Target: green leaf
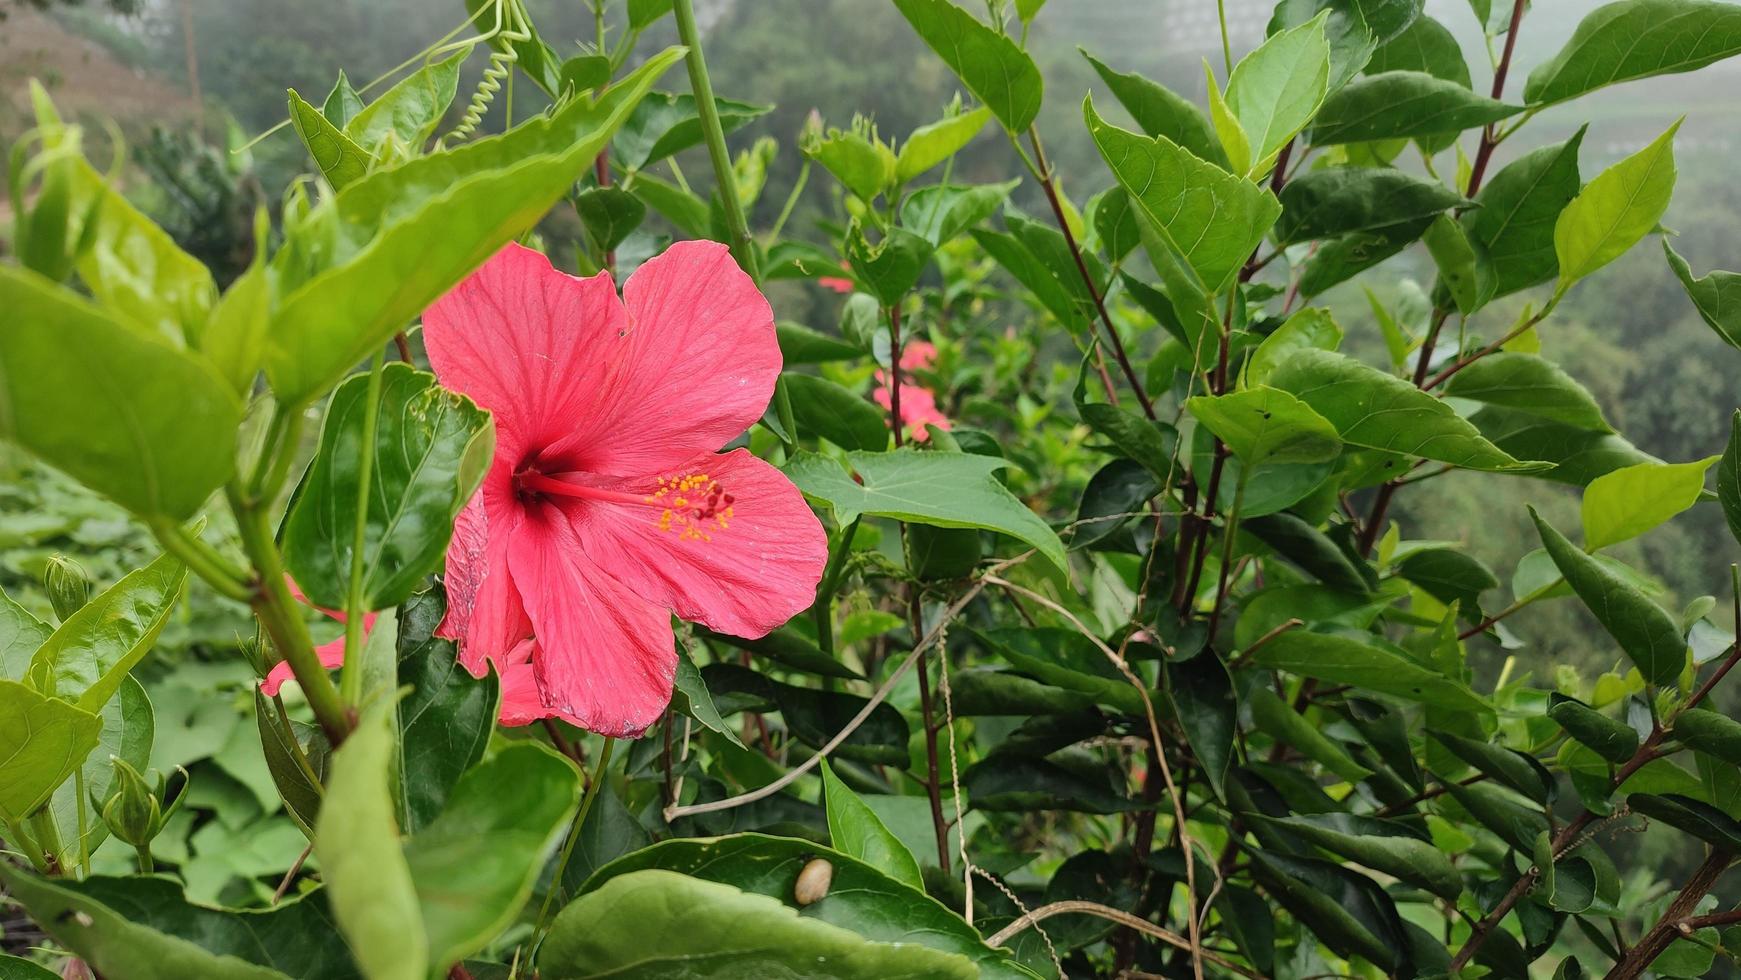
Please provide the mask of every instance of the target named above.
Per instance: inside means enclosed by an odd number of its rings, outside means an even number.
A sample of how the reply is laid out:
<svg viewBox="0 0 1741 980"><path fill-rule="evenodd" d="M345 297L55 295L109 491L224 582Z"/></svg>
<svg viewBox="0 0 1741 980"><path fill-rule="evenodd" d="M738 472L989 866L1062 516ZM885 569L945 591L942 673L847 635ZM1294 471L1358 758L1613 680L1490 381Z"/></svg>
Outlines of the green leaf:
<svg viewBox="0 0 1741 980"><path fill-rule="evenodd" d="M973 139L991 116L990 108L982 107L949 117L916 129L901 146L897 156L893 180L897 186L905 184L926 171L952 157Z"/></svg>
<svg viewBox="0 0 1741 980"><path fill-rule="evenodd" d="M1533 354L1498 351L1469 364L1450 378L1444 388L1446 395L1498 406L1560 422L1593 432L1608 433L1613 431L1603 416L1600 406L1588 391L1556 364Z"/></svg>
<svg viewBox="0 0 1741 980"><path fill-rule="evenodd" d="M1555 777L1532 756L1488 742L1463 737L1449 732L1431 731L1429 735L1463 762L1494 778L1497 782L1528 797L1534 802L1544 806L1552 802L1558 792Z"/></svg>
<svg viewBox="0 0 1741 980"><path fill-rule="evenodd" d="M1370 167L1336 167L1312 170L1287 182L1278 197L1283 209L1275 228L1276 238L1282 245L1393 226L1401 223L1428 218L1467 203L1458 193L1435 181L1423 179L1392 168Z"/></svg>
<svg viewBox="0 0 1741 980"><path fill-rule="evenodd" d="M1076 770L1042 758L999 756L987 757L962 773L962 787L973 809L988 812L1024 813L1039 810L1053 810L1098 814L1123 813L1143 808L1144 804L1131 798L1120 788L1112 787L1102 771Z"/></svg>
<svg viewBox="0 0 1741 980"><path fill-rule="evenodd" d="M1656 227L1668 204L1675 184L1676 170L1671 142L1680 125L1679 121L1639 152L1606 169L1591 180L1561 212L1555 224L1554 241L1559 270L1556 292L1562 292L1575 282L1620 256Z"/></svg>
<svg viewBox="0 0 1741 980"><path fill-rule="evenodd" d="M1468 87L1472 85L1469 69L1455 35L1436 19L1423 13L1404 30L1380 47L1366 65L1366 71L1374 75L1397 70L1419 71Z"/></svg>
<svg viewBox="0 0 1741 980"><path fill-rule="evenodd" d="M576 894L596 870L617 859L652 844L652 839L648 832L625 806L607 781L599 787L579 832L579 836L562 877L562 886L568 894Z"/></svg>
<svg viewBox="0 0 1741 980"><path fill-rule="evenodd" d="M324 118L333 125L341 128L363 108L365 103L341 68L335 83L323 103L320 110Z"/></svg>
<svg viewBox="0 0 1741 980"><path fill-rule="evenodd" d="M639 172L672 155L703 143L704 135L693 94L687 93L650 92L636 104L611 145L613 164L635 173L637 183L642 178ZM714 101L723 131L728 134L750 123L770 111L774 106L741 102L717 97Z"/></svg>
<svg viewBox="0 0 1741 980"><path fill-rule="evenodd" d="M1267 687L1263 686L1252 689L1246 700L1254 725L1280 745L1291 747L1348 783L1357 783L1373 775L1373 771L1354 760L1345 749L1327 737Z"/></svg>
<svg viewBox="0 0 1741 980"><path fill-rule="evenodd" d="M672 705L673 709L687 715L706 728L720 735L737 747L743 748L742 742L732 728L721 716L701 675L694 665L686 649L679 648Z"/></svg>
<svg viewBox="0 0 1741 980"><path fill-rule="evenodd" d="M38 619L0 590L0 679L23 680L26 676L30 662L35 652L53 633L52 627Z"/></svg>
<svg viewBox="0 0 1741 980"><path fill-rule="evenodd" d="M318 977L333 980L362 980L343 939L334 930L324 891L289 896L267 910L235 911L196 905L185 899L178 884L166 877L93 877L83 881L39 877L9 864L0 864L0 881L52 935L108 980L282 980L286 977Z"/></svg>
<svg viewBox="0 0 1741 980"><path fill-rule="evenodd" d="M589 894L617 877L649 869L660 869L715 882L790 904L797 875L808 862L820 858L833 865L832 884L826 898L803 908L806 915L879 943L904 943L965 957L977 964L982 978L1034 978L1035 974L1015 962L1008 952L987 947L978 932L955 913L921 891L850 855L808 841L754 834L739 834L709 839L671 839L634 852L602 868L585 885Z"/></svg>
<svg viewBox="0 0 1741 980"><path fill-rule="evenodd" d="M1459 417L1449 406L1406 381L1331 351L1301 349L1269 376L1271 386L1290 392L1331 422L1346 443L1372 449L1418 456L1467 468L1494 471L1534 471L1542 466L1519 461L1484 438L1471 423Z"/></svg>
<svg viewBox="0 0 1741 980"><path fill-rule="evenodd" d="M882 240L873 245L866 240L859 229L855 228L847 240L848 258L860 285L885 307L898 305L916 285L933 251L931 244L925 239L903 228L896 227L889 230Z"/></svg>
<svg viewBox="0 0 1741 980"><path fill-rule="evenodd" d="M1328 862L1315 859L1295 857L1267 850L1252 850L1254 876L1274 900L1312 930L1323 943L1343 956L1362 956L1391 973L1397 973L1408 964L1407 947L1403 939L1403 927L1391 898L1372 880Z"/></svg>
<svg viewBox="0 0 1741 980"><path fill-rule="evenodd" d="M1087 126L1104 160L1144 214L1198 276L1205 291L1218 292L1232 280L1276 220L1282 209L1271 192L1202 160L1165 137L1148 138L1107 124L1095 113L1091 97L1082 104Z"/></svg>
<svg viewBox="0 0 1741 980"><path fill-rule="evenodd" d="M241 398L252 396L256 377L264 360L270 319L271 298L266 265L270 223L264 209L258 209L254 221L254 256L248 267L230 286L214 309L201 340L201 351L218 373Z"/></svg>
<svg viewBox="0 0 1741 980"><path fill-rule="evenodd" d="M400 361L383 366L364 543L363 608L373 611L393 606L408 598L443 561L455 518L483 479L494 450L494 431L489 414L464 397L442 387L434 376ZM363 456L369 375L357 373L340 386L329 401L318 448L286 519L282 547L289 571L316 605L345 608L354 548L361 460Z"/></svg>
<svg viewBox="0 0 1741 980"><path fill-rule="evenodd" d="M80 767L91 750L97 746L102 728L101 718L66 701L46 697L16 681L0 680L0 760L0 816L16 824L48 801L56 789Z"/></svg>
<svg viewBox="0 0 1741 980"><path fill-rule="evenodd" d="M1701 317L1726 343L1741 350L1741 274L1715 270L1700 278L1694 278L1687 262L1675 252L1665 237L1663 241L1664 251L1673 272L1680 281Z"/></svg>
<svg viewBox="0 0 1741 980"><path fill-rule="evenodd" d="M463 276L542 217L611 138L655 79L681 56L675 49L655 56L604 93L595 104L577 98L548 116L540 116L505 133L375 171L348 185L287 231L287 241L271 265L278 297L266 369L278 397L293 404L313 399L384 343Z"/></svg>
<svg viewBox="0 0 1741 980"><path fill-rule="evenodd" d="M1731 417L1731 433L1718 467L1717 484L1718 495L1731 535L1741 542L1741 410L1737 410Z"/></svg>
<svg viewBox="0 0 1741 980"><path fill-rule="evenodd" d="M413 834L438 816L463 774L482 759L498 717L500 679L493 671L483 679L474 678L459 665L453 641L433 636L445 614L446 606L438 590L414 596L401 608L398 616L396 685L410 688L397 705L399 739L397 766L400 826Z"/></svg>
<svg viewBox="0 0 1741 980"><path fill-rule="evenodd" d="M827 502L843 526L862 514L943 527L972 527L1008 534L1032 546L1060 569L1067 567L1062 544L1049 526L1018 500L991 474L1009 464L1001 458L965 453L926 452L908 448L885 453L850 452L847 459L860 480L854 481L836 460L800 451L783 470L805 495Z"/></svg>
<svg viewBox="0 0 1741 980"><path fill-rule="evenodd" d="M1520 458L1552 463L1553 468L1539 474L1543 478L1581 486L1603 474L1625 466L1657 460L1616 434L1595 432L1544 418L1530 413L1494 406L1475 413L1469 420L1483 435L1503 450Z"/></svg>
<svg viewBox="0 0 1741 980"><path fill-rule="evenodd" d="M634 175L631 182L625 184L637 197L669 221L688 237L704 238L710 233L712 217L708 203L689 191L643 172Z"/></svg>
<svg viewBox="0 0 1741 980"><path fill-rule="evenodd" d="M358 145L320 111L304 100L293 89L288 91L289 118L298 135L324 176L336 191L366 174L372 155Z"/></svg>
<svg viewBox="0 0 1741 980"><path fill-rule="evenodd" d="M836 130L831 131L825 139L805 146L804 152L830 172L843 186L864 201L869 202L885 189L895 183L896 158L887 146L856 131Z"/></svg>
<svg viewBox="0 0 1741 980"><path fill-rule="evenodd" d="M974 241L1038 300L1040 305L1075 335L1083 335L1089 330L1094 314L1091 299L1084 301L1079 276L1066 278L1069 269L1046 261L1034 253L1017 235L981 229L971 231Z"/></svg>
<svg viewBox="0 0 1741 980"><path fill-rule="evenodd" d="M1675 684L1687 661L1687 645L1676 622L1638 589L1577 548L1537 514L1532 506L1529 511L1551 559L1574 591L1642 673L1648 683L1663 685Z"/></svg>
<svg viewBox="0 0 1741 980"><path fill-rule="evenodd" d="M274 705L256 688L254 692L255 721L266 766L286 811L304 834L311 836L323 794L322 783L330 758L330 747L319 727L292 720L283 720ZM308 761L308 767L304 767L291 743L293 737Z"/></svg>
<svg viewBox="0 0 1741 980"><path fill-rule="evenodd" d="M173 556L164 555L142 569L130 573L68 618L33 656L28 681L38 691L76 704L86 712L98 713L122 685L129 671L148 653L179 600L186 577L186 568Z"/></svg>
<svg viewBox="0 0 1741 980"><path fill-rule="evenodd" d="M672 13L672 0L628 0L628 14L631 30L638 33L649 27L663 17Z"/></svg>
<svg viewBox="0 0 1741 980"><path fill-rule="evenodd" d="M1204 64L1205 84L1210 110L1210 119L1228 161L1228 169L1236 174L1248 177L1254 166L1250 140L1236 115L1227 105L1214 76L1213 70L1206 58Z"/></svg>
<svg viewBox="0 0 1741 980"><path fill-rule="evenodd" d="M782 627L758 638L750 639L717 633L698 626L695 630L696 635L717 643L722 643L766 657L794 670L826 677L832 677L850 680L862 680L863 676L822 651L815 642L789 627Z"/></svg>
<svg viewBox="0 0 1741 980"><path fill-rule="evenodd" d="M1478 559L1457 548L1428 548L1412 552L1398 563L1398 571L1401 576L1445 604L1460 603L1465 614L1479 615L1479 597L1482 592L1498 587L1500 583L1487 566Z"/></svg>
<svg viewBox="0 0 1741 980"><path fill-rule="evenodd" d="M1560 267L1554 244L1554 228L1560 214L1582 188L1577 155L1586 129L1582 127L1567 141L1533 149L1500 169L1475 196L1476 207L1464 213L1461 220L1471 241L1484 251L1495 276L1495 296L1503 296L1556 277Z"/></svg>
<svg viewBox="0 0 1741 980"><path fill-rule="evenodd" d="M1594 751L1609 762L1619 764L1628 761L1637 750L1639 739L1636 731L1623 722L1607 717L1578 700L1555 693L1551 694L1547 715L1563 727L1571 738Z"/></svg>
<svg viewBox="0 0 1741 980"><path fill-rule="evenodd" d="M1250 143L1251 156L1257 173L1270 169L1268 162L1310 121L1325 99L1330 69L1330 50L1324 33L1328 13L1322 13L1305 24L1272 35L1239 62L1229 76L1225 99Z"/></svg>
<svg viewBox="0 0 1741 980"><path fill-rule="evenodd" d="M1741 724L1726 716L1708 709L1696 708L1682 711L1674 717L1671 732L1674 737L1688 747L1707 754L1732 765L1741 765Z"/></svg>
<svg viewBox="0 0 1741 980"><path fill-rule="evenodd" d="M874 867L884 869L889 876L916 889L924 889L924 884L917 861L904 844L892 834L872 810L838 778L824 759L820 768L831 843L835 848Z"/></svg>
<svg viewBox="0 0 1741 980"><path fill-rule="evenodd" d="M837 337L794 322L777 322L776 326L778 342L785 365L812 364L854 359L864 354L858 347Z"/></svg>
<svg viewBox="0 0 1741 980"><path fill-rule="evenodd" d="M394 754L395 732L390 726L393 704L381 700L366 710L356 728L334 753L327 794L316 823L314 849L336 921L370 980L424 980L429 970L429 943L415 886L401 844L388 777Z"/></svg>
<svg viewBox="0 0 1741 980"><path fill-rule="evenodd" d="M1275 819L1259 816L1260 821L1282 827L1312 843L1374 870L1417 885L1445 899L1454 900L1463 890L1462 879L1448 857L1415 830L1402 823L1350 814L1332 812Z"/></svg>
<svg viewBox="0 0 1741 980"><path fill-rule="evenodd" d="M967 958L914 945L877 943L798 912L768 897L662 870L645 870L614 877L559 912L538 955L539 971L553 980L695 976L823 976L845 980L877 978L973 978L979 973ZM644 937L660 935L660 942L649 946Z"/></svg>
<svg viewBox="0 0 1741 980"><path fill-rule="evenodd" d="M1269 34L1306 23L1323 11L1330 11L1325 30L1330 49L1331 69L1328 90L1333 93L1344 86L1367 65L1377 51L1407 30L1421 12L1422 0L1283 0L1277 4L1267 29Z"/></svg>
<svg viewBox="0 0 1741 980"><path fill-rule="evenodd" d="M1733 4L1703 0L1620 0L1595 9L1585 16L1563 48L1551 59L1532 71L1524 87L1524 99L1533 106L1547 105L1571 99L1607 85L1657 75L1693 71L1741 52L1741 12Z"/></svg>
<svg viewBox="0 0 1741 980"><path fill-rule="evenodd" d="M1294 630L1277 636L1252 654L1254 663L1264 667L1286 671L1325 682L1345 684L1417 702L1460 711L1490 714L1494 709L1462 683L1425 668L1380 640Z"/></svg>
<svg viewBox="0 0 1741 980"><path fill-rule="evenodd" d="M1332 424L1306 404L1287 392L1265 386L1257 386L1219 396L1196 396L1187 400L1186 407L1199 422L1209 428L1249 468L1266 462L1289 463L1310 463L1333 459L1341 452L1342 442Z"/></svg>
<svg viewBox="0 0 1741 980"><path fill-rule="evenodd" d="M1314 145L1329 145L1453 133L1503 120L1523 110L1522 106L1506 104L1475 93L1465 86L1418 71L1392 71L1357 79L1325 99L1321 109L1313 120L1309 138Z"/></svg>
<svg viewBox="0 0 1741 980"><path fill-rule="evenodd" d="M785 377L794 412L802 428L848 450L881 451L889 445L889 433L886 416L875 404L835 383L816 376L788 373Z"/></svg>
<svg viewBox="0 0 1741 980"><path fill-rule="evenodd" d="M1688 509L1699 500L1704 491L1705 472L1721 457L1713 456L1705 459L1681 464L1643 463L1615 470L1595 479L1586 487L1582 502L1582 517L1586 550L1594 551L1637 536L1662 524Z"/></svg>
<svg viewBox="0 0 1741 980"><path fill-rule="evenodd" d="M978 634L993 650L1022 672L1052 686L1091 695L1097 702L1128 714L1141 715L1145 713L1143 696L1123 675L1094 643L1079 633L1068 630L1046 628L1030 629L1000 628Z"/></svg>
<svg viewBox="0 0 1741 980"><path fill-rule="evenodd" d="M29 960L9 955L0 955L0 980L60 980L60 974L51 971Z"/></svg>
<svg viewBox="0 0 1741 980"><path fill-rule="evenodd" d="M995 213L1019 182L1019 178L1005 183L968 186L936 185L925 187L913 192L904 199L901 210L901 225L937 247L977 226Z"/></svg>
<svg viewBox="0 0 1741 980"><path fill-rule="evenodd" d="M1167 662L1165 676L1169 698L1193 754L1202 765L1205 775L1218 797L1225 798L1225 779L1235 755L1234 745L1238 729L1237 720L1238 702L1230 675L1221 660L1211 652L1206 651L1182 662Z"/></svg>
<svg viewBox="0 0 1741 980"><path fill-rule="evenodd" d="M953 70L970 92L992 111L1009 132L1018 135L1028 129L1037 115L1043 96L1043 79L1032 58L1011 39L975 19L970 13L947 0L894 0L894 4L928 46Z"/></svg>
<svg viewBox="0 0 1741 980"><path fill-rule="evenodd" d="M414 148L420 147L431 136L456 94L460 68L470 50L461 50L442 61L425 65L398 82L349 120L344 129L345 135L368 153L375 153L382 143L393 137Z"/></svg>
<svg viewBox="0 0 1741 980"><path fill-rule="evenodd" d="M1296 312L1262 340L1245 366L1245 376L1248 383L1258 385L1265 383L1270 375L1290 358L1295 351L1303 349L1337 350L1344 334L1327 309L1309 307Z"/></svg>
<svg viewBox="0 0 1741 980"><path fill-rule="evenodd" d="M574 198L575 209L594 245L602 251L614 251L644 221L646 206L641 199L617 186L606 187L593 187L582 190Z"/></svg>
<svg viewBox="0 0 1741 980"><path fill-rule="evenodd" d="M1709 804L1683 795L1632 793L1627 798L1627 805L1632 811L1679 829L1721 849L1731 851L1741 850L1741 823Z"/></svg>
<svg viewBox="0 0 1741 980"><path fill-rule="evenodd" d="M1434 218L1418 218L1322 240L1315 254L1306 260L1300 278L1300 296L1313 297L1390 257L1420 238Z"/></svg>
<svg viewBox="0 0 1741 980"><path fill-rule="evenodd" d="M506 747L486 761L464 772L439 816L404 845L404 859L414 885L429 943L429 964L436 974L480 949L516 919L574 816L580 800L580 777L573 765L538 744L524 742Z"/></svg>
<svg viewBox="0 0 1741 980"><path fill-rule="evenodd" d="M1313 525L1296 515L1283 511L1252 518L1241 524L1241 529L1249 533L1325 584L1339 590L1364 595L1377 584L1365 562L1359 562Z"/></svg>
<svg viewBox="0 0 1741 980"><path fill-rule="evenodd" d="M149 697L138 681L128 675L115 697L100 710L101 729L97 746L85 759L82 767L85 798L81 801L79 783L76 779L64 782L54 795L50 807L63 842L60 863L62 867L72 867L82 853L93 853L109 835L108 827L91 806L90 798L107 799L116 774L110 759L120 758L142 774L148 770L154 735L154 717ZM78 816L81 802L86 812L85 851L81 852L78 834Z"/></svg>
<svg viewBox="0 0 1741 980"><path fill-rule="evenodd" d="M1191 101L1136 73L1119 73L1079 48L1117 100L1130 114L1141 131L1149 137L1164 137L1203 160L1225 167L1228 162L1209 121Z"/></svg>
<svg viewBox="0 0 1741 980"><path fill-rule="evenodd" d="M241 407L227 383L204 362L116 318L38 274L15 267L0 267L0 307L7 310L7 328L0 332L0 433L86 485L140 515L180 521L190 517L234 471L234 439L241 420Z"/></svg>
<svg viewBox="0 0 1741 980"><path fill-rule="evenodd" d="M1440 215L1429 223L1422 239L1438 271L1435 296L1442 303L1447 294L1457 311L1466 317L1476 312L1493 297L1497 284L1491 265L1468 237L1465 229L1448 215Z"/></svg>
<svg viewBox="0 0 1741 980"><path fill-rule="evenodd" d="M863 696L837 691L820 691L776 681L736 663L711 663L700 672L719 710L730 713L742 710L779 711L794 739L819 749L850 723L869 701ZM832 753L837 758L877 765L904 764L908 757L907 748L909 729L904 715L885 702L877 705L865 722L857 727Z"/></svg>
<svg viewBox="0 0 1741 980"><path fill-rule="evenodd" d="M951 675L954 713L963 716L1036 714L1060 714L1076 711L1094 704L1093 696L1046 685L1013 672L976 666Z"/></svg>

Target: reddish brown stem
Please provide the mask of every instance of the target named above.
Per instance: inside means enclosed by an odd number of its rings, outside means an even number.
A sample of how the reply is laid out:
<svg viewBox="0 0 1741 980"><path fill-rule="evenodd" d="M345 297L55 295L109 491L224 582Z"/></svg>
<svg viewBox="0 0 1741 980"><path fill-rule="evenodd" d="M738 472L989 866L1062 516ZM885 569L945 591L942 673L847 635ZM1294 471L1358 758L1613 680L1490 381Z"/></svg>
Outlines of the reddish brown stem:
<svg viewBox="0 0 1741 980"><path fill-rule="evenodd" d="M1606 976L1606 980L1634 980L1676 939L1691 935L1697 927L1691 915L1698 903L1711 889L1722 874L1734 860L1734 852L1720 849L1713 851L1688 880L1653 928L1617 962Z"/></svg>
<svg viewBox="0 0 1741 980"><path fill-rule="evenodd" d="M933 723L933 702L930 688L927 658L922 658L916 666L924 730L928 773L926 787L933 819L940 868L947 876L951 866L948 840L949 826L942 809L937 740L938 729ZM921 602L917 589L913 587L909 600L909 610L912 633L917 643L922 634ZM937 655L942 656L947 654L940 649Z"/></svg>

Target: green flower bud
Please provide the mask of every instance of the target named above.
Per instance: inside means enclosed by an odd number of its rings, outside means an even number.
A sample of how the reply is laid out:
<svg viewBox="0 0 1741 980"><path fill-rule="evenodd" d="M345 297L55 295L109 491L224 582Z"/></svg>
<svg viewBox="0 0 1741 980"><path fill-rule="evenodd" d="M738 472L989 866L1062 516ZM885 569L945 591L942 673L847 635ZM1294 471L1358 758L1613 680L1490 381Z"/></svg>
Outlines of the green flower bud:
<svg viewBox="0 0 1741 980"><path fill-rule="evenodd" d="M68 619L88 602L91 594L91 583L88 575L78 563L63 555L55 555L48 559L43 575L43 584L56 615L63 621Z"/></svg>
<svg viewBox="0 0 1741 980"><path fill-rule="evenodd" d="M136 847L147 845L160 829L161 811L158 794L138 771L125 761L111 756L114 778L109 797L102 805L101 812L104 821L116 838Z"/></svg>

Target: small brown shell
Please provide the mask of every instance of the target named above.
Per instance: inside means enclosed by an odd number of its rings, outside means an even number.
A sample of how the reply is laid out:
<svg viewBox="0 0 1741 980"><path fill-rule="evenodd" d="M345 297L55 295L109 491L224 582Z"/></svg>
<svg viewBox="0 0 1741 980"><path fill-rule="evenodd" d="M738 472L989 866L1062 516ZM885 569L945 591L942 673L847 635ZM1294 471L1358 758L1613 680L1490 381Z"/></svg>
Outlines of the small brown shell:
<svg viewBox="0 0 1741 980"><path fill-rule="evenodd" d="M798 874L794 888L794 899L799 906L807 906L820 900L826 896L831 886L834 868L830 862L821 858L815 858L806 863Z"/></svg>

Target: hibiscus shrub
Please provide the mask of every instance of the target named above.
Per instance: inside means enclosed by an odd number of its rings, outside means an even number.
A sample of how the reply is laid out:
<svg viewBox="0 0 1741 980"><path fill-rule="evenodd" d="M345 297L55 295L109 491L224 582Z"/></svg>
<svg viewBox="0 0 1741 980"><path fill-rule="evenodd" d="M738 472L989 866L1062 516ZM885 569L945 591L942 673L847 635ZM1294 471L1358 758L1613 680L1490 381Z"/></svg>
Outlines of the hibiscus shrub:
<svg viewBox="0 0 1741 980"><path fill-rule="evenodd" d="M319 172L285 196L279 237L261 214L251 262L224 288L83 156L80 132L35 88L36 127L13 152L13 258L0 266L0 435L130 512L163 554L95 594L70 565L50 566L51 622L0 596L0 882L52 944L0 962L4 977L205 978L1316 976L1701 976L1741 947L1722 877L1741 850L1741 725L1709 708L1740 652L1711 596L1666 613L1658 585L1607 552L1714 496L1741 537L1741 416L1722 456L1664 463L1626 442L1588 391L1543 354L1567 291L1663 227L1677 127L1585 180L1577 135L1520 155L1501 148L1541 110L1635 78L1693 70L1741 52L1741 7L1710 0L1617 0L1590 13L1558 53L1507 90L1527 3L1473 3L1495 59L1489 95L1476 92L1454 36L1414 0L1283 0L1260 46L1208 73L1208 109L1089 57L1135 129L1086 99L1082 132L1105 163L1082 202L1066 197L1036 125L1043 79L1024 45L1040 2L893 1L971 99L892 145L869 124L806 127L798 146L840 210L817 242L745 225L774 146L731 155L724 135L759 110L712 94L689 0L629 1L613 47L562 59L515 0L470 0L474 36L442 45L370 102L342 78L318 107L291 91L288 116ZM310 842L304 859L245 909L195 902L181 856L152 845L200 781L152 771L152 701L134 676L192 579L253 615L258 738L278 801ZM1454 471L1581 488L1581 544L1530 510L1539 541L1509 583L1455 542L1410 538L1385 515L1396 494ZM1417 245L1438 278L1414 313L1371 290L1377 364L1344 353L1331 286L1384 280L1383 260ZM1594 678L1535 659L1506 619L1545 602L1588 607L1614 669ZM1666 270L1718 335L1741 347L1737 273L1697 276L1665 240ZM1009 203L1018 184L952 180L956 152L1003 136L1048 214L1031 218ZM493 94L512 75L548 95L549 110L493 136L479 133ZM779 320L763 289L840 309L839 335ZM579 219L583 240L553 263L536 228L553 206ZM1650 822L1692 856L1647 867L1625 836ZM703 146L713 167L713 198L696 195L668 159ZM685 48L638 50L642 32L671 14ZM459 62L475 48L491 57L481 86L459 97Z"/></svg>

